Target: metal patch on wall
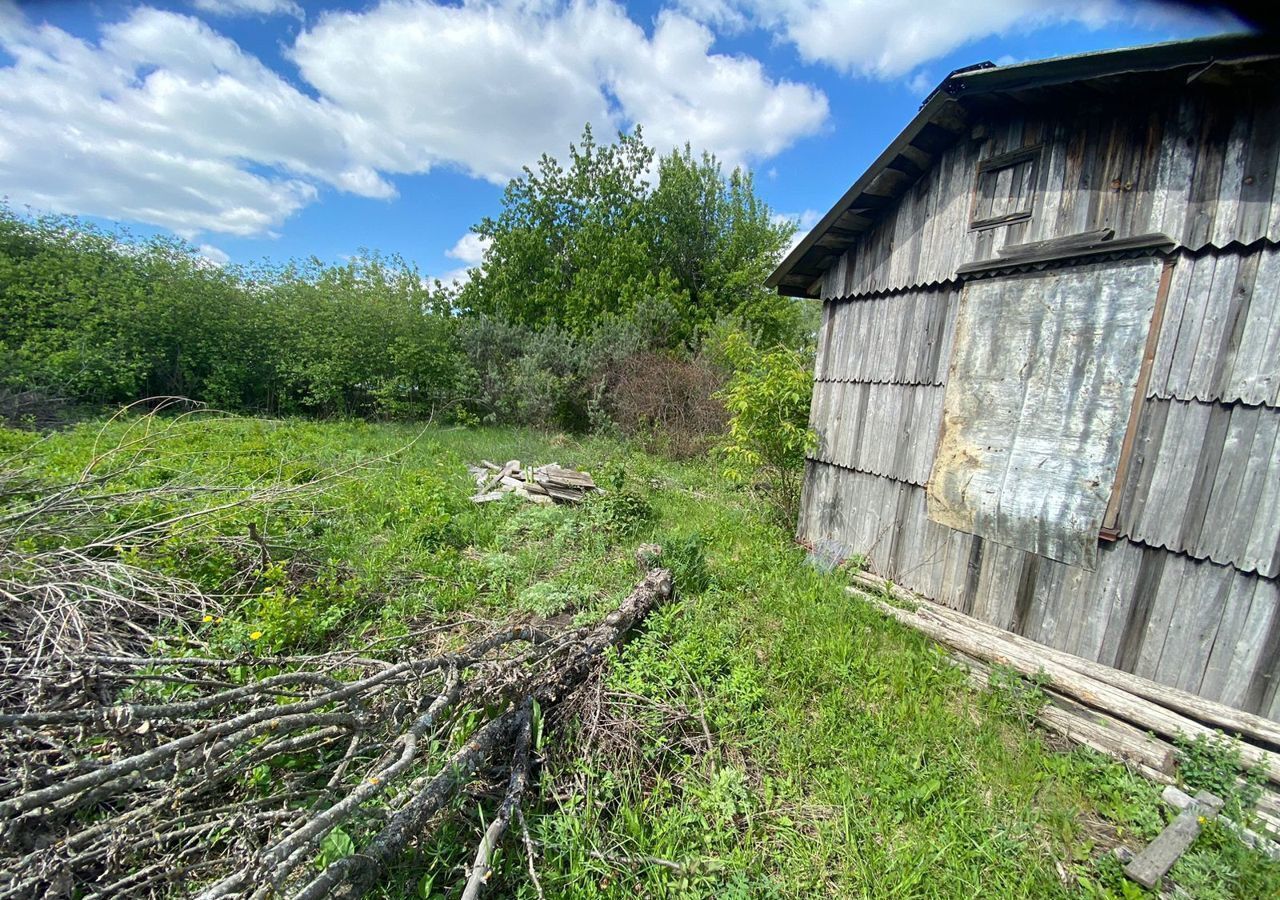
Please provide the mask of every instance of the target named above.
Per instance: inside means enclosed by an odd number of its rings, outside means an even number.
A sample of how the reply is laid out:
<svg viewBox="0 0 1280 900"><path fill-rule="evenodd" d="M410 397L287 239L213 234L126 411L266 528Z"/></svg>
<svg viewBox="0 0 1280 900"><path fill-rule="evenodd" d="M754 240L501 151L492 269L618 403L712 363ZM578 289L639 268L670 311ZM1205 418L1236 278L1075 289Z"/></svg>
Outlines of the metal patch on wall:
<svg viewBox="0 0 1280 900"><path fill-rule="evenodd" d="M1095 568L1098 535L1113 483L1158 289L1162 261L1156 257L1085 265L972 281L964 287L944 405L943 430L928 489L928 517L935 522L1072 565Z"/></svg>

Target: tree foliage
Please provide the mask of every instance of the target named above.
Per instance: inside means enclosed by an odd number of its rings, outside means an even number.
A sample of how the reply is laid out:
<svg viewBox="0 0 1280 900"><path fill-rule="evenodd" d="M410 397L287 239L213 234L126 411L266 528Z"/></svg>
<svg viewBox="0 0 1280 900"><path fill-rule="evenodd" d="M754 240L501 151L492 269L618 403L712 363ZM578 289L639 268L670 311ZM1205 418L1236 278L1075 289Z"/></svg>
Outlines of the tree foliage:
<svg viewBox="0 0 1280 900"><path fill-rule="evenodd" d="M185 243L171 239L133 240L126 234L108 234L69 217L24 218L4 209L0 211L0 388L43 387L74 400L95 403L129 402L144 396L183 395L226 408L327 415L427 415L457 395L465 380L465 359L455 345L456 322L415 268L398 258L368 254L336 267L313 260L281 266L223 268L210 263Z"/></svg>
<svg viewBox="0 0 1280 900"><path fill-rule="evenodd" d="M477 224L475 232L490 243L483 262L461 294L460 303L467 310L498 316L531 329L561 328L575 334L587 333L607 318L643 318L657 346L696 348L715 321L729 317L768 344L798 340L806 326L802 305L767 291L762 284L795 230L790 222L778 219L755 193L750 174L736 169L726 177L719 162L710 154L695 155L688 146L657 159L638 129L610 144L599 144L588 126L580 142L571 146L567 167L545 153L535 169L528 168L507 186L500 215Z"/></svg>
<svg viewBox="0 0 1280 900"><path fill-rule="evenodd" d="M474 228L489 243L483 263L463 289L427 284L417 268L398 257L365 252L340 265L314 260L218 267L182 241L103 231L72 217L23 217L0 205L0 398L37 387L86 404L121 403L162 395L180 395L232 410L293 414L421 418L445 410L461 420L538 425L579 430L617 422L620 375L642 371L625 360L640 353L690 361L735 333L747 333L755 346L802 345L813 332L811 305L769 293L762 284L794 231L756 196L750 175L737 169L726 176L714 157L684 148L659 158L637 131L600 144L588 128L563 165L548 154L508 185L500 213ZM670 374L689 373L689 384L670 385L672 397L710 389L725 359L672 366ZM670 416L632 415L634 429L658 428ZM703 408L690 397L675 418ZM634 399L646 384L628 384Z"/></svg>

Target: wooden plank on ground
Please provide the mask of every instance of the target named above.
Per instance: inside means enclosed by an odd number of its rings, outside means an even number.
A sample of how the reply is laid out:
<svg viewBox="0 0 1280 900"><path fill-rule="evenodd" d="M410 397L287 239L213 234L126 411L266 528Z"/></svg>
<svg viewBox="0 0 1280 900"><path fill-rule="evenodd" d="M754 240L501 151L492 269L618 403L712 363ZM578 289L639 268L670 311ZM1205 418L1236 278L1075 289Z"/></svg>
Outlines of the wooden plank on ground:
<svg viewBox="0 0 1280 900"><path fill-rule="evenodd" d="M1208 819L1215 817L1222 807L1224 801L1207 791L1203 791L1196 795L1194 805L1184 810L1136 857L1125 868L1125 874L1131 879L1149 889L1154 888L1201 832L1201 818Z"/></svg>

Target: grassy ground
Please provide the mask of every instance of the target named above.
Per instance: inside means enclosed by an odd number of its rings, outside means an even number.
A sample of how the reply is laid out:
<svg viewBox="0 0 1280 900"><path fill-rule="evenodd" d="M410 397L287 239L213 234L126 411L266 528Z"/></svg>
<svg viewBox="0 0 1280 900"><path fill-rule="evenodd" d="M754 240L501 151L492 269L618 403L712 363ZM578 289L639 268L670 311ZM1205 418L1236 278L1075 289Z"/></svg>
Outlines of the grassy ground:
<svg viewBox="0 0 1280 900"><path fill-rule="evenodd" d="M530 820L542 884L548 897L909 897L1144 896L1122 878L1109 848L1148 841L1168 819L1155 787L1089 751L1056 748L1026 723L1036 690L1014 684L975 694L934 645L846 594L842 573L819 573L753 499L723 483L706 462L670 464L614 442L502 430L415 430L395 426L195 420L160 439L114 488L193 476L234 484L294 483L405 449L340 481L318 499L276 510L234 509L206 529L146 550L122 545L115 552L218 589L238 563L216 549L216 531L240 533L252 520L274 547L272 564L254 595L198 626L201 638L221 652L305 650L377 640L407 643L422 625L463 616L598 616L628 591L635 579L632 551L643 540L663 545L676 572L679 597L616 657L595 696L578 698L579 723L549 737L542 777L543 805ZM542 508L512 500L476 507L465 500L473 487L464 465L481 459L553 462L589 469L611 493L579 507ZM1280 868L1249 852L1213 825L1172 873L1179 890L1196 898L1280 896ZM43 439L0 429L0 457L22 450L45 479L65 478L129 426L85 426ZM460 828L404 865L386 896L455 897L460 872L439 862L465 857L477 832ZM517 841L506 850L492 896L534 897Z"/></svg>

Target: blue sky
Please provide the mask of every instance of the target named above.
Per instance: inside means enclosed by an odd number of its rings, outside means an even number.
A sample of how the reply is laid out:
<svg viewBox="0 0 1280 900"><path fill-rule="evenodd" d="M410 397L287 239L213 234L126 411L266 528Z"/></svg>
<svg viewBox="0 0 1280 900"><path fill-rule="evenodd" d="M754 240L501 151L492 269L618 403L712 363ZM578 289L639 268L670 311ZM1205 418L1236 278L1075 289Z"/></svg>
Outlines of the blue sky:
<svg viewBox="0 0 1280 900"><path fill-rule="evenodd" d="M983 59L1001 63L1238 30L1230 20L1119 0L734 0L498 0L308 3L291 0L215 0L17 4L0 0L0 193L11 205L125 223L137 233L176 232L221 262L306 256L338 261L365 247L402 254L433 276L456 277L483 252L467 228L499 207L503 182L545 151L560 156L589 120L601 135L639 123L661 151L684 141L755 170L758 191L775 210L808 225L829 207L910 118L929 89L951 70Z"/></svg>

